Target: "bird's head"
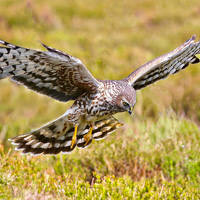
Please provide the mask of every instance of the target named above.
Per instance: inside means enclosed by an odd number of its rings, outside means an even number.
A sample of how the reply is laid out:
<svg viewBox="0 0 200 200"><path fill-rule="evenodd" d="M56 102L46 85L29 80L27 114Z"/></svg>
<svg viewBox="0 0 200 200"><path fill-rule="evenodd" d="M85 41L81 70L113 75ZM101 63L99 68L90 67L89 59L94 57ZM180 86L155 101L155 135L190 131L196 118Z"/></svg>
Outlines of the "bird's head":
<svg viewBox="0 0 200 200"><path fill-rule="evenodd" d="M117 97L116 100L116 104L119 111L119 112L123 112L128 111L128 112L131 116L135 103L136 103L136 93L135 89L128 85L129 86L125 86L127 87L123 89Z"/></svg>

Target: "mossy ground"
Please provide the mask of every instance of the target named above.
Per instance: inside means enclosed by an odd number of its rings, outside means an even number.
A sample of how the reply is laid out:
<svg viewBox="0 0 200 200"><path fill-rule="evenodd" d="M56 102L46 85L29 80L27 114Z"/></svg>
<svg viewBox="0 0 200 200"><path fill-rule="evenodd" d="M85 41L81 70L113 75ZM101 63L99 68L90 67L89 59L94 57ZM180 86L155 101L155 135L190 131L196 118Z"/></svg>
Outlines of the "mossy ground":
<svg viewBox="0 0 200 200"><path fill-rule="evenodd" d="M137 102L133 116L122 114L115 116L126 124L125 126L101 141L96 141L85 150L77 149L69 155L45 156L32 157L28 156L23 156L10 145L8 138L27 132L44 124L63 114L72 102L65 104L34 93L8 80L0 80L0 198L5 199L200 199L200 134L199 130L200 118L200 64L191 66L185 70L137 93ZM193 0L155 1L151 0L127 1L101 0L103 1L84 0L33 1L7 0L1 2L0 11L0 37L15 44L31 48L42 49L37 40L80 58L95 77L102 79L122 79L142 64L154 58L175 48L195 33L200 41L200 25L199 20L200 4L199 0Z"/></svg>

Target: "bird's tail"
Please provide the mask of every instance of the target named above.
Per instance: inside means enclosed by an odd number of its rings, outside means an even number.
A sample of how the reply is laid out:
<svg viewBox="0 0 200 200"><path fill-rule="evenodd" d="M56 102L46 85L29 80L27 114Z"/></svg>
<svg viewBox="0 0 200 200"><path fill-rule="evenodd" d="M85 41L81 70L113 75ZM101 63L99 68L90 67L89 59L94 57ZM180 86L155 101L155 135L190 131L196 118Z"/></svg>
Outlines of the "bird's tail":
<svg viewBox="0 0 200 200"><path fill-rule="evenodd" d="M71 123L67 121L62 117L38 129L22 135L14 137L10 139L13 145L17 145L16 150L21 150L24 155L30 153L31 155L48 154L57 154L61 152L65 154L72 152L75 147L84 148L91 144L93 139L98 140L105 138L109 134L115 130L124 125L112 116L106 118L96 121L93 128L92 136L89 142L86 143L84 139L84 135L87 134L90 128L87 124L80 124L81 130L78 128L77 141L76 145L71 145L72 139L74 132L74 128Z"/></svg>

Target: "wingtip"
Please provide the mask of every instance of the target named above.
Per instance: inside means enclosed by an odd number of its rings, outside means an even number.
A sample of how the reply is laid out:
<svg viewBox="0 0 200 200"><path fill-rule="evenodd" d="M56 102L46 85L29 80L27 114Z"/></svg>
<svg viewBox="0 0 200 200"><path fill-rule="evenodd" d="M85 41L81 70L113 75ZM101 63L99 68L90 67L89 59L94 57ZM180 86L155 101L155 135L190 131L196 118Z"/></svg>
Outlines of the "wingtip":
<svg viewBox="0 0 200 200"><path fill-rule="evenodd" d="M175 51L180 51L187 47L193 43L194 43L195 39L196 39L196 35L194 34L191 38L185 41L181 46L178 47L173 51L177 52Z"/></svg>
<svg viewBox="0 0 200 200"><path fill-rule="evenodd" d="M191 40L195 40L196 38L196 34L194 34L191 38Z"/></svg>
<svg viewBox="0 0 200 200"><path fill-rule="evenodd" d="M190 43L194 42L196 38L196 34L194 34L190 39L186 40L185 44L186 43Z"/></svg>
<svg viewBox="0 0 200 200"><path fill-rule="evenodd" d="M54 52L54 51L58 52L58 50L54 49L53 48L46 45L39 41L38 41L44 48L50 52Z"/></svg>
<svg viewBox="0 0 200 200"><path fill-rule="evenodd" d="M43 44L42 42L38 41L44 48L48 50L48 49L47 45Z"/></svg>

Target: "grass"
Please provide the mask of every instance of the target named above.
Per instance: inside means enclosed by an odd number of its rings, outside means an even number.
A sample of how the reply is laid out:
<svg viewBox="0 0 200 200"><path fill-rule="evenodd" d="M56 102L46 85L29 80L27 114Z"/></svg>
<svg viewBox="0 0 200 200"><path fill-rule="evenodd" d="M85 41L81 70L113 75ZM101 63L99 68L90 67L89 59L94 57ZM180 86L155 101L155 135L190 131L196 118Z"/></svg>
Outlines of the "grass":
<svg viewBox="0 0 200 200"><path fill-rule="evenodd" d="M63 114L72 102L65 104L37 94L7 80L0 80L0 198L5 199L120 199L200 199L200 134L199 130L200 118L200 103L199 99L200 89L200 65L194 65L183 71L137 93L137 102L134 115L130 117L124 113L116 116L127 125L101 141L95 141L89 148L82 150L77 149L69 155L45 156L32 157L28 156L22 156L19 152L15 152L7 139L13 136L25 133L46 123ZM122 79L142 64L178 46L195 33L200 41L199 9L200 2L196 0L155 1L149 0L133 1L124 1L104 0L100 1L84 0L67 1L62 0L36 1L28 0L23 2L7 0L1 3L0 12L0 34L1 38L19 45L31 48L42 49L37 40L80 58L85 64L95 77L103 79Z"/></svg>
<svg viewBox="0 0 200 200"><path fill-rule="evenodd" d="M83 151L77 149L71 155L43 156L34 157L28 156L22 156L17 152L12 152L9 150L6 154L2 144L0 151L1 155L0 180L0 191L2 191L1 197L12 198L30 198L37 199L42 195L43 197L61 199L65 197L77 199L115 199L133 198L138 199L192 199L199 199L200 169L200 139L198 127L193 123L183 119L181 120L176 117L161 116L157 123L149 123L145 122L138 124L137 128L129 128L118 133L112 135L104 141L96 142L89 148ZM134 134L131 130L135 129ZM119 136L123 134L123 137Z"/></svg>

